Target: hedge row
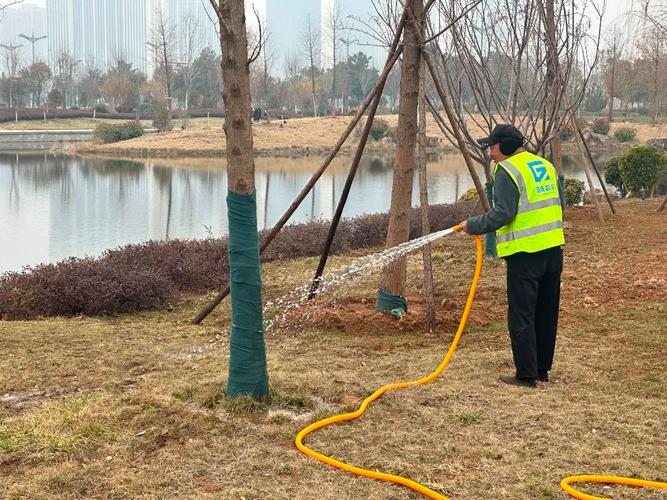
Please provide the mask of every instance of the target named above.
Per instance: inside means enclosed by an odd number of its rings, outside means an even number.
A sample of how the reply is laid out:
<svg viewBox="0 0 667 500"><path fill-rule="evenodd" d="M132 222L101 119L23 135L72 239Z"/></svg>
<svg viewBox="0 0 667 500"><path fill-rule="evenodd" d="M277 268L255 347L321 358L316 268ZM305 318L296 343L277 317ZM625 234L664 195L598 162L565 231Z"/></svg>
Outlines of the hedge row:
<svg viewBox="0 0 667 500"><path fill-rule="evenodd" d="M162 308L182 292L203 292L220 289L228 281L227 238L222 239L153 241L137 245L129 245L105 252L100 258L71 258L55 264L45 264L0 276L0 318L8 320L20 320L51 316L100 315L135 312L141 310ZM263 261L319 255L329 227L325 220L286 226L263 254ZM371 214L341 221L332 251L338 253L383 245L386 237L388 214ZM430 210L433 231L451 227L478 210L475 204L467 202L450 205L434 205ZM419 210L413 209L411 239L420 236ZM267 237L268 231L261 231L260 236L262 242Z"/></svg>
<svg viewBox="0 0 667 500"><path fill-rule="evenodd" d="M16 120L16 114L18 114L18 119L26 121L36 120L51 119L82 118L97 118L126 120L135 120L138 116L134 113L120 113L98 112L94 113L93 110L77 110L55 109L49 110L34 108L19 108L16 110L12 108L0 108L0 123L5 122L11 122ZM189 110L188 114L191 118L212 117L224 117L224 110L217 108ZM185 113L180 110L172 110L172 118L179 118ZM139 113L139 119L152 119L152 116L146 116L142 113Z"/></svg>

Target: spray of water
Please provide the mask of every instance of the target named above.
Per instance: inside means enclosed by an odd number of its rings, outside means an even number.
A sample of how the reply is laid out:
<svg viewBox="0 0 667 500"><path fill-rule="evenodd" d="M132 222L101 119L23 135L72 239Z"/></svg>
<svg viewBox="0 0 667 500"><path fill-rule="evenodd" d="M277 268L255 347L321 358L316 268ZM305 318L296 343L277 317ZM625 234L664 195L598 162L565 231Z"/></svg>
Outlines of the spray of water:
<svg viewBox="0 0 667 500"><path fill-rule="evenodd" d="M336 296L342 291L348 289L353 284L368 276L373 271L384 267L392 262L421 248L453 232L453 229L446 229L404 243L377 253L362 257L323 276L315 293L317 296L325 294ZM308 301L311 290L311 284L304 284L275 300L267 302L264 308L265 317L272 317L265 322L265 331L269 332L295 309L299 308Z"/></svg>
<svg viewBox="0 0 667 500"><path fill-rule="evenodd" d="M315 293L318 296L325 294L335 297L343 290L348 289L351 285L367 276L375 270L382 268L394 261L444 237L455 232L451 228L429 234L374 254L362 257L323 276ZM267 302L264 307L265 331L270 332L275 328L297 309L309 300L309 296L311 292L311 284L307 283L298 287L279 298ZM203 354L219 347L227 334L217 336L206 345L193 348L182 353L180 357L190 358L198 354Z"/></svg>

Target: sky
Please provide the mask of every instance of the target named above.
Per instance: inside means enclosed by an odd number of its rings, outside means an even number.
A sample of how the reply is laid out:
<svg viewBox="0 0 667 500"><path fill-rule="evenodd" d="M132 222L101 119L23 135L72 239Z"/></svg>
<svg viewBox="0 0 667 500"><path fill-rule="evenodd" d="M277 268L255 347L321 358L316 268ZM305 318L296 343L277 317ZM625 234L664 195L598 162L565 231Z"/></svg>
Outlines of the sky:
<svg viewBox="0 0 667 500"><path fill-rule="evenodd" d="M607 18L614 17L624 12L630 2L627 0L607 0ZM25 0L24 4L25 3L30 3L45 7L46 0ZM0 0L0 5L4 4L9 3L10 0Z"/></svg>
<svg viewBox="0 0 667 500"><path fill-rule="evenodd" d="M632 0L606 0L606 9L604 19L604 23L605 27L609 26L615 20L616 20L629 9ZM45 7L46 0L25 0L25 3L30 3ZM8 3L11 0L0 0L0 5ZM663 3L667 0L660 0L657 2L655 0L652 3ZM282 2L286 0L278 0ZM597 0L595 1L599 2L602 0ZM319 0L312 0L317 1Z"/></svg>

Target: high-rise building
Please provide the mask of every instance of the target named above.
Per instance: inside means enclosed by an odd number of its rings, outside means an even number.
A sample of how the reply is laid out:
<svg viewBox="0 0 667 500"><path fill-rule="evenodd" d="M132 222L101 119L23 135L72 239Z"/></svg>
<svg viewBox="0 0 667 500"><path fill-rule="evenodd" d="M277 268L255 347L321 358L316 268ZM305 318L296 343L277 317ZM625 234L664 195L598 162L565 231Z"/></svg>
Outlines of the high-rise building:
<svg viewBox="0 0 667 500"><path fill-rule="evenodd" d="M204 2L201 0L166 0L165 3L167 17L170 23L175 27L178 42L176 47L177 57L183 60L187 44L186 39L190 30L194 29L198 32L196 45L199 46L199 50L208 47L219 53L220 43L217 28L217 19L208 0Z"/></svg>
<svg viewBox="0 0 667 500"><path fill-rule="evenodd" d="M197 34L196 55L206 46L219 53L220 47L217 25L217 18L213 12L208 0L46 0L46 31L48 35L48 59L53 61L64 52L70 53L78 60L87 65L105 69L114 63L117 58L121 57L141 71L150 74L155 63L152 51L147 44L150 40L158 9L162 9L167 23L175 28L174 55L175 60L183 58L186 35L193 25ZM253 9L253 5L263 21L266 17L266 0L253 0L245 5L248 30L257 32L257 22Z"/></svg>
<svg viewBox="0 0 667 500"><path fill-rule="evenodd" d="M24 3L9 8L4 11L0 23L0 43L7 45L24 45L21 49L21 58L25 61L31 61L32 55L32 47L29 41L18 36L21 34L31 37L40 37L46 35L46 10L42 7L29 3ZM35 55L35 61L47 60L47 47L46 40L41 40L34 43Z"/></svg>
<svg viewBox="0 0 667 500"><path fill-rule="evenodd" d="M371 66L378 68L383 68L388 52L381 41L377 39L373 32L382 28L375 24L374 18L377 16L371 0L336 0L341 12L344 29L341 43L345 46L343 55L345 59L350 55L361 51L369 57Z"/></svg>
<svg viewBox="0 0 667 500"><path fill-rule="evenodd" d="M64 52L72 54L75 59L103 69L113 64L116 59L121 57L138 69L147 71L149 62L147 57L146 42L149 36L150 24L156 0L47 0L48 58L53 61Z"/></svg>
<svg viewBox="0 0 667 500"><path fill-rule="evenodd" d="M270 40L270 50L273 54L274 62L272 72L282 76L288 56L297 56L302 59L302 40L307 29L306 24L309 18L314 30L321 32L321 2L317 0L291 0L287 2L283 0L266 0L266 25L268 29Z"/></svg>

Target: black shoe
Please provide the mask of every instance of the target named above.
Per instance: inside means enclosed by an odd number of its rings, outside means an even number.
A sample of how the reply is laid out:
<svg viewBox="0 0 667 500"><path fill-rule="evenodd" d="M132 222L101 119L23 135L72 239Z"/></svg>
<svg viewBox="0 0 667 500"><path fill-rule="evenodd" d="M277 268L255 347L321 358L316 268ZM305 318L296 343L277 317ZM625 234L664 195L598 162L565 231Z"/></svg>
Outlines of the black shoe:
<svg viewBox="0 0 667 500"><path fill-rule="evenodd" d="M549 377L548 372L539 372L538 376L538 380L541 382L545 382L545 383L549 382Z"/></svg>
<svg viewBox="0 0 667 500"><path fill-rule="evenodd" d="M499 379L502 382L509 385L531 388L536 388L537 384L535 379L521 379L514 376L500 376Z"/></svg>

